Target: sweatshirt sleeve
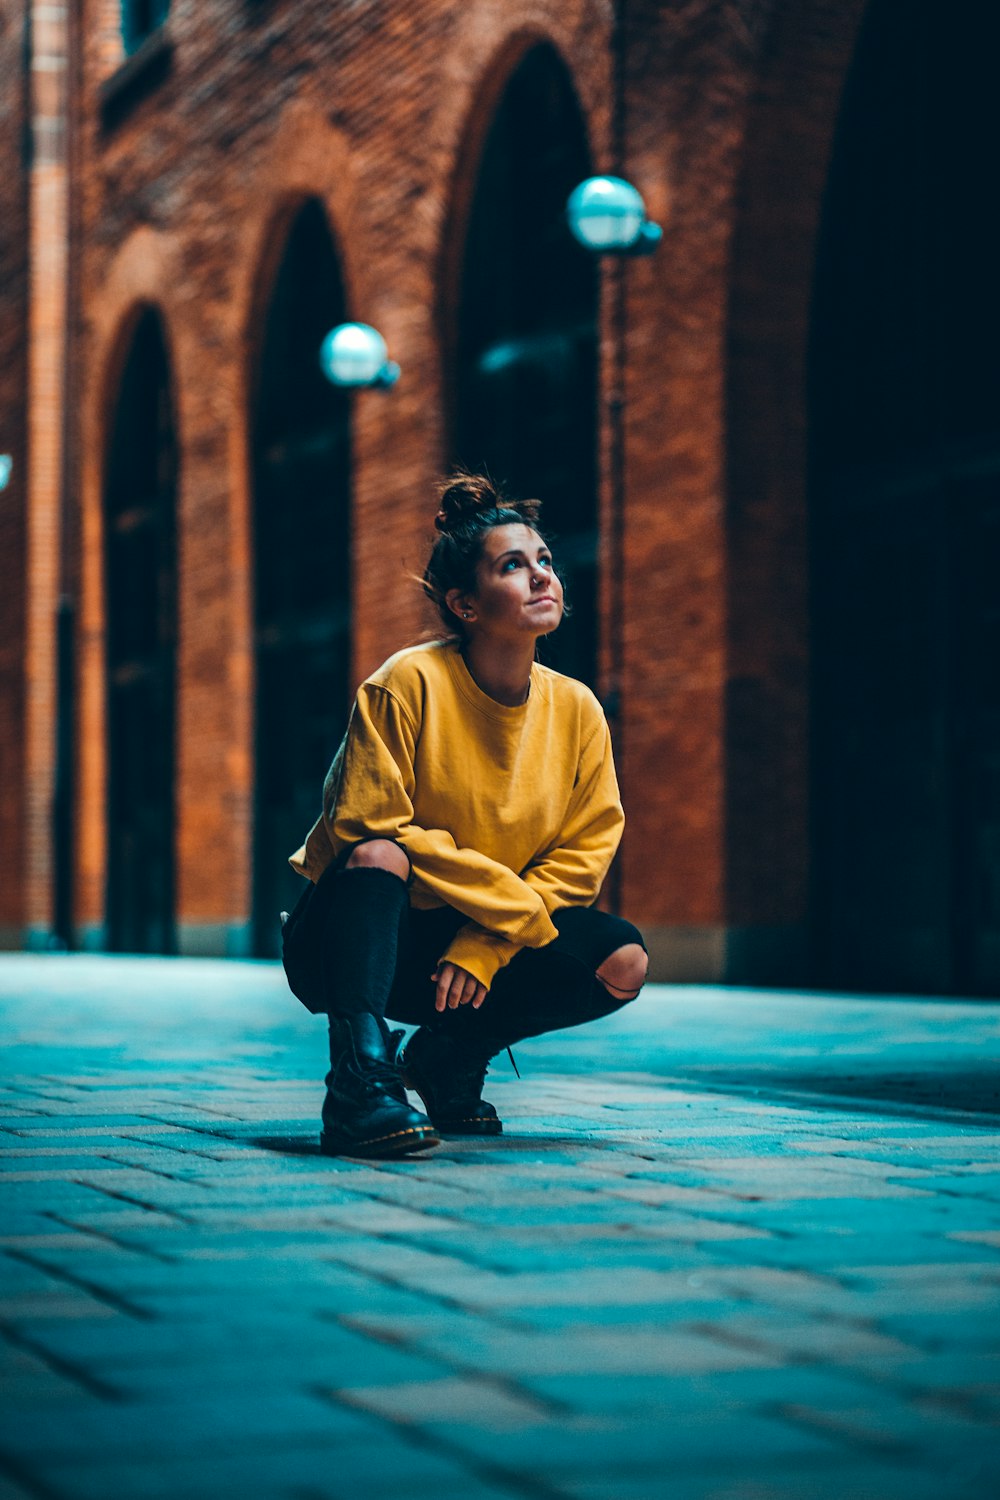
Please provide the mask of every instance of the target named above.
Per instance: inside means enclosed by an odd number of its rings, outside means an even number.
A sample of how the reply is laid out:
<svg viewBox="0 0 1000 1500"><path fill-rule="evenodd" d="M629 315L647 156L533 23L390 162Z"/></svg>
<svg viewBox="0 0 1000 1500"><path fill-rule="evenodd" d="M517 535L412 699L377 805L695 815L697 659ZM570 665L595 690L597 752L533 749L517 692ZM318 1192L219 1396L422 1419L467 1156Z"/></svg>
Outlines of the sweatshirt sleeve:
<svg viewBox="0 0 1000 1500"><path fill-rule="evenodd" d="M540 895L548 912L567 905L590 905L596 899L620 842L625 821L615 772L609 727L603 718L582 751L578 776L558 841L535 859L521 873L526 884Z"/></svg>
<svg viewBox="0 0 1000 1500"><path fill-rule="evenodd" d="M609 728L603 719L582 751L577 779L558 842L539 855L520 873L524 883L541 898L548 913L567 905L591 905L596 898L621 839L624 817L615 773ZM488 986L497 971L511 960L525 943L470 922L460 929L443 958L468 970ZM487 969L490 978L482 978Z"/></svg>
<svg viewBox="0 0 1000 1500"><path fill-rule="evenodd" d="M516 948L544 946L556 936L544 895L512 870L473 849L459 848L446 830L420 827L413 823L415 727L405 708L388 688L367 682L359 690L336 775L330 777L324 790L324 822L334 847L376 837L390 839L400 844L409 857L415 877L433 895L462 913L490 936L516 943ZM471 970L488 987L497 966L486 962L488 948Z"/></svg>

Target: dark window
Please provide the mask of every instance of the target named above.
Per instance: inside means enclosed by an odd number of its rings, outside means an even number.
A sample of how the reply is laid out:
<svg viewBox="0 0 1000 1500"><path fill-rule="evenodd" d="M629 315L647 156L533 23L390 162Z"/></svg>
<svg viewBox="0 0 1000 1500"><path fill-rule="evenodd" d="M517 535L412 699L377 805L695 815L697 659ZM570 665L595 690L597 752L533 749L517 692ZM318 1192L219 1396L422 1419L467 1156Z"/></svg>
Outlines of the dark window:
<svg viewBox="0 0 1000 1500"><path fill-rule="evenodd" d="M844 98L826 197L812 321L811 400L815 895L817 977L822 983L859 988L995 994L1000 986L1000 610L996 581L1000 573L1000 288L992 182L1000 143L994 76L1000 16L977 0L956 0L945 19L933 0L876 0L869 6Z"/></svg>
<svg viewBox="0 0 1000 1500"><path fill-rule="evenodd" d="M484 466L516 494L543 500L543 526L553 534L553 553L573 610L551 641L542 642L543 660L593 685L597 673L597 270L593 258L572 239L565 220L566 197L590 171L583 124L569 78L553 51L541 46L530 52L509 80L494 116L481 158L462 257L452 393L452 457L474 468Z"/></svg>
<svg viewBox="0 0 1000 1500"><path fill-rule="evenodd" d="M253 942L257 956L276 955L279 938L278 911L289 908L305 886L286 863L320 810L323 779L346 723L350 669L350 451L349 398L322 377L318 355L323 336L345 318L344 296L335 250L322 207L311 201L300 211L290 231L266 315L253 413L254 539L256 696Z"/></svg>
<svg viewBox="0 0 1000 1500"><path fill-rule="evenodd" d="M112 429L105 494L106 644L108 716L108 851L107 920L109 945L114 951L171 952L174 947L174 768L176 599L175 528L177 458L167 355L158 314L145 311L135 331L123 374Z"/></svg>
<svg viewBox="0 0 1000 1500"><path fill-rule="evenodd" d="M121 0L121 28L126 55L132 55L146 39L165 22L170 8L170 0Z"/></svg>

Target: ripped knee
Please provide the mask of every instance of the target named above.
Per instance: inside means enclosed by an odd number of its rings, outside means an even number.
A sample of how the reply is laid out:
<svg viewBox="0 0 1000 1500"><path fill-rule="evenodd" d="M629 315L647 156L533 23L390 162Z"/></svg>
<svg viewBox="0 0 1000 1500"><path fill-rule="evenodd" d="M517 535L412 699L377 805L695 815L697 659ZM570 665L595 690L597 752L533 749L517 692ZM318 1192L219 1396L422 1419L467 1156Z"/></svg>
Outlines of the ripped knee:
<svg viewBox="0 0 1000 1500"><path fill-rule="evenodd" d="M596 976L607 992L615 998L624 1001L632 1000L639 994L645 982L648 970L648 955L640 943L629 943L613 951L596 970Z"/></svg>
<svg viewBox="0 0 1000 1500"><path fill-rule="evenodd" d="M389 839L374 838L359 843L351 852L344 865L344 869L361 868L377 868L385 870L397 876L406 883L409 879L411 870L409 857L400 845Z"/></svg>

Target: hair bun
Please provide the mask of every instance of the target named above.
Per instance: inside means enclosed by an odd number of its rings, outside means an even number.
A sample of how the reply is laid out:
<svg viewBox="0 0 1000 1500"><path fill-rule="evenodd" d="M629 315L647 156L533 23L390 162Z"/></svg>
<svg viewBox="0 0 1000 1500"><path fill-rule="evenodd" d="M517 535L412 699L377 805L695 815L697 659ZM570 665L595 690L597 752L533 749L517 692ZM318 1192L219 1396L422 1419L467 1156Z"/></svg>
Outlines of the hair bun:
<svg viewBox="0 0 1000 1500"><path fill-rule="evenodd" d="M488 476L456 470L442 484L439 493L439 509L435 517L435 526L440 532L449 533L469 523L479 513L508 507L501 493Z"/></svg>

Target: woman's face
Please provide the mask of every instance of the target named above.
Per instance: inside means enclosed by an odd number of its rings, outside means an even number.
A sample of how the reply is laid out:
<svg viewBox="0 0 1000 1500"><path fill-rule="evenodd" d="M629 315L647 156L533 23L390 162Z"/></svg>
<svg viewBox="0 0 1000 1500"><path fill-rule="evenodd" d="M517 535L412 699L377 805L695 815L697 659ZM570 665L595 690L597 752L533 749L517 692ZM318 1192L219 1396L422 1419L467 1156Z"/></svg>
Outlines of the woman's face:
<svg viewBox="0 0 1000 1500"><path fill-rule="evenodd" d="M554 571L549 547L532 527L519 523L494 527L485 534L481 557L477 567L477 589L475 594L458 599L458 612L468 626L498 636L522 638L549 634L557 628L563 616L563 586Z"/></svg>

